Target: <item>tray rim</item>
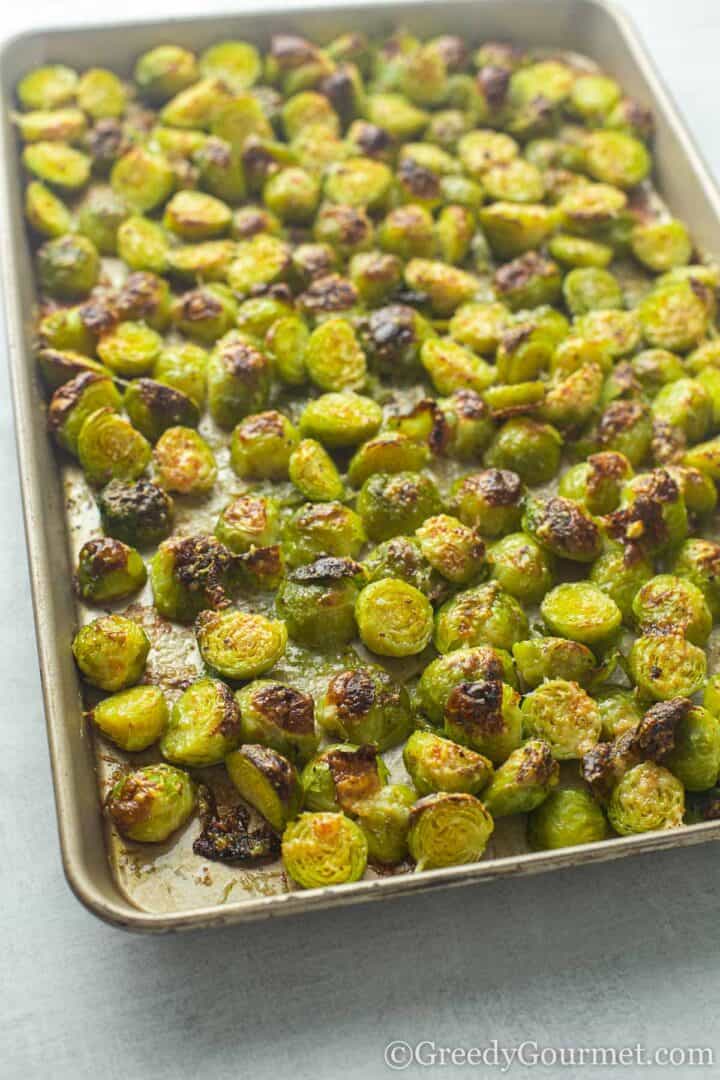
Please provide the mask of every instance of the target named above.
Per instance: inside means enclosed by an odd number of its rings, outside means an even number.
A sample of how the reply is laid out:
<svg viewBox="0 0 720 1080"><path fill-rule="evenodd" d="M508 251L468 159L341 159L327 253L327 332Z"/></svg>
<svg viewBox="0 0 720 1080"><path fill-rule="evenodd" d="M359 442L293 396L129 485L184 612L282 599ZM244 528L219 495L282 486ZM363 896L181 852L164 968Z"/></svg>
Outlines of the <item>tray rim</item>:
<svg viewBox="0 0 720 1080"><path fill-rule="evenodd" d="M3 189L0 236L8 360L15 438L36 637L63 870L69 886L81 903L108 924L136 932L163 932L228 925L458 886L505 877L604 862L627 856L697 844L720 838L720 821L705 822L670 831L615 838L598 844L508 856L488 861L413 874L391 876L340 886L293 892L221 905L215 904L168 913L146 911L125 897L113 874L116 897L111 902L95 884L87 866L73 851L75 838L68 818L75 793L64 777L67 748L63 744L63 713L53 694L52 682L59 654L43 586L52 571L41 533L42 499L38 453L29 432L36 421L33 402L21 384L21 370L25 359L19 292L14 288L19 252L12 240L10 169L17 168L16 154L0 154L0 183ZM63 24L27 29L0 40L0 66L4 67L10 52L70 34L84 36L126 28L140 30L161 25L168 27L208 23L223 17L264 15L300 20L305 16L387 8L376 0L337 1L320 7L309 4L288 8L279 0L265 4L252 0L237 11L213 10L203 14ZM614 23L664 116L716 214L720 220L720 190L630 16L611 0L575 0L576 7L597 12ZM392 15L399 15L403 9L431 10L441 6L441 0L402 0L392 5ZM462 0L469 6L482 7L487 0ZM539 7L554 0L533 0Z"/></svg>

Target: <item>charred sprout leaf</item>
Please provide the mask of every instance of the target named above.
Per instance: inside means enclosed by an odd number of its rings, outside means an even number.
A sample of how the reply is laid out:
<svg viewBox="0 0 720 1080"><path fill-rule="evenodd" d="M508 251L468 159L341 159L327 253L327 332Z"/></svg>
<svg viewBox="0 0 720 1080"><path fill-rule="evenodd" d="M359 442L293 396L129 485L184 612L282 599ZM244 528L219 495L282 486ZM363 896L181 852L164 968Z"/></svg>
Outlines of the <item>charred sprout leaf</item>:
<svg viewBox="0 0 720 1080"><path fill-rule="evenodd" d="M193 843L193 852L202 858L220 862L245 862L276 857L280 851L280 838L266 823L250 826L250 814L241 803L219 812L211 791L203 786L199 791L199 807L202 823L202 831Z"/></svg>

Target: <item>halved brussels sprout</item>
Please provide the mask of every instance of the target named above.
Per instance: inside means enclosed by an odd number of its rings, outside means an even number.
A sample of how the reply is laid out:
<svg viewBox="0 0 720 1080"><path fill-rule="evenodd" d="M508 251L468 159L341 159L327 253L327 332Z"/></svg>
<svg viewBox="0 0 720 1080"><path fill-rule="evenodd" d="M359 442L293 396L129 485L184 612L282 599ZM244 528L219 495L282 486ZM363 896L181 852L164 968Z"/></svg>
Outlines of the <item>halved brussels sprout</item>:
<svg viewBox="0 0 720 1080"><path fill-rule="evenodd" d="M702 592L712 617L716 620L720 615L720 546L712 541L700 538L690 538L684 542L677 552L672 565L672 571L681 578L686 579L694 585Z"/></svg>
<svg viewBox="0 0 720 1080"><path fill-rule="evenodd" d="M110 378L106 375L92 371L86 371L63 383L54 393L48 409L48 429L61 447L71 453L77 455L79 434L87 418L97 411L104 409L119 410L122 402L120 395Z"/></svg>
<svg viewBox="0 0 720 1080"><path fill-rule="evenodd" d="M175 45L160 45L141 55L137 60L134 71L134 79L143 97L154 104L160 104L196 82L199 76L196 58L192 52Z"/></svg>
<svg viewBox="0 0 720 1080"><path fill-rule="evenodd" d="M297 815L302 804L303 794L298 774L293 764L275 750L261 745L246 744L226 756L225 763L230 778L244 800L254 806L273 828L280 832Z"/></svg>
<svg viewBox="0 0 720 1080"><path fill-rule="evenodd" d="M126 411L134 427L138 430L151 442L156 442L167 429L181 425L189 427L196 425L199 419L199 412L194 402L179 390L149 378L139 378L130 383L125 393L124 402Z"/></svg>
<svg viewBox="0 0 720 1080"><path fill-rule="evenodd" d="M303 439L295 446L290 455L288 463L288 472L290 480L305 498L312 502L333 502L342 499L345 493L345 487L337 468L331 457L320 443L313 439Z"/></svg>
<svg viewBox="0 0 720 1080"><path fill-rule="evenodd" d="M308 403L300 416L299 429L301 435L314 438L329 448L351 447L363 442L374 435L380 427L382 420L382 411L379 405L370 398L348 391L340 393L328 393Z"/></svg>
<svg viewBox="0 0 720 1080"><path fill-rule="evenodd" d="M353 812L367 842L369 859L384 866L395 865L401 862L407 857L408 849L407 837L410 823L410 812L416 798L415 792L405 784L394 784L385 786L368 798L356 804Z"/></svg>
<svg viewBox="0 0 720 1080"><path fill-rule="evenodd" d="M482 796L486 808L494 818L519 813L529 813L543 802L559 782L559 766L553 755L552 747L541 738L529 739L523 746L512 752L506 760L496 770Z"/></svg>
<svg viewBox="0 0 720 1080"><path fill-rule="evenodd" d="M493 673L491 677L457 683L451 690L445 703L443 731L447 737L471 748L487 757L495 764L504 761L512 751L520 745L522 738L522 716L519 706L519 696L514 689L496 678Z"/></svg>
<svg viewBox="0 0 720 1080"><path fill-rule="evenodd" d="M78 435L77 446L78 457L86 477L90 483L100 486L114 479L129 481L137 480L148 466L151 456L151 445L127 420L117 414L112 407L105 406L91 413L84 422Z"/></svg>
<svg viewBox="0 0 720 1080"><path fill-rule="evenodd" d="M435 482L427 473L401 472L395 474L377 473L370 475L362 486L357 502L357 509L369 538L377 542L399 535L411 533L429 517L440 513L442 509L441 497Z"/></svg>
<svg viewBox="0 0 720 1080"><path fill-rule="evenodd" d="M409 849L419 871L474 862L481 858L494 827L492 818L479 799L468 793L437 793L425 797L417 802L412 810L408 842Z"/></svg>
<svg viewBox="0 0 720 1080"><path fill-rule="evenodd" d="M368 745L358 747L348 744L338 744L324 749L305 766L301 775L301 780L304 793L304 804L308 810L327 811L340 809L354 814L357 804L378 793L387 780L388 772L383 760L377 756L377 747Z"/></svg>
<svg viewBox="0 0 720 1080"><path fill-rule="evenodd" d="M382 656L403 657L415 655L423 651L431 641L433 630L433 609L427 598L415 587L399 579L386 578L366 585L358 596L355 612L361 641L372 651Z"/></svg>
<svg viewBox="0 0 720 1080"><path fill-rule="evenodd" d="M182 425L166 429L157 441L153 453L157 481L164 490L185 495L204 495L213 488L217 474L217 467L214 455L207 443L197 431Z"/></svg>
<svg viewBox="0 0 720 1080"><path fill-rule="evenodd" d="M243 743L257 743L270 747L296 763L304 763L317 751L319 738L315 731L313 698L309 694L271 680L256 680L237 692L236 697L240 710L242 739Z"/></svg>
<svg viewBox="0 0 720 1080"><path fill-rule="evenodd" d="M591 684L597 674L597 663L594 655L588 647L576 641L560 637L536 637L513 644L512 654L523 685L533 689L547 680L561 679L576 682L583 686Z"/></svg>
<svg viewBox="0 0 720 1080"><path fill-rule="evenodd" d="M74 70L64 65L54 64L39 67L30 71L21 79L16 88L16 92L22 108L26 110L39 109L55 109L72 100L76 94L78 75Z"/></svg>
<svg viewBox="0 0 720 1080"><path fill-rule="evenodd" d="M564 788L550 793L545 801L531 813L528 823L528 841L532 850L550 850L602 841L608 837L609 831L603 811L588 792L582 789Z"/></svg>
<svg viewBox="0 0 720 1080"><path fill-rule="evenodd" d="M62 200L43 184L38 181L33 181L26 187L25 198L25 213L29 224L36 232L45 237L54 238L62 236L71 230L73 222L72 214Z"/></svg>
<svg viewBox="0 0 720 1080"><path fill-rule="evenodd" d="M282 854L285 867L291 878L303 888L316 888L347 883L359 880L366 869L368 850L367 840L361 828L342 813L304 813L287 827L283 835Z"/></svg>
<svg viewBox="0 0 720 1080"><path fill-rule="evenodd" d="M174 704L160 743L160 749L164 757L173 764L191 767L203 767L218 764L239 745L241 738L240 713L233 695L227 686L218 680L206 677L196 681L183 692Z"/></svg>
<svg viewBox="0 0 720 1080"><path fill-rule="evenodd" d="M459 519L465 524L476 528L483 536L496 537L515 530L520 524L524 491L520 477L512 471L493 468L470 474L455 483L452 490L452 502Z"/></svg>
<svg viewBox="0 0 720 1080"><path fill-rule="evenodd" d="M166 701L160 688L152 685L140 685L121 691L102 700L93 708L86 715L104 735L123 750L134 752L145 750L161 736L167 723L169 714Z"/></svg>
<svg viewBox="0 0 720 1080"><path fill-rule="evenodd" d="M140 480L133 484L113 479L99 494L98 502L103 528L107 534L127 544L146 547L156 544L167 537L171 531L173 522L173 502L169 495L160 488L148 481Z"/></svg>
<svg viewBox="0 0 720 1080"><path fill-rule="evenodd" d="M161 336L143 322L128 321L119 323L113 330L103 336L97 347L98 355L103 362L114 374L130 378L147 375L151 372L160 354L163 344Z"/></svg>
<svg viewBox="0 0 720 1080"><path fill-rule="evenodd" d="M701 687L706 675L707 661L703 650L689 642L680 634L653 635L638 636L629 653L629 664L632 677L643 695L657 701L666 701L680 696L689 698Z"/></svg>
<svg viewBox="0 0 720 1080"><path fill-rule="evenodd" d="M261 614L226 609L217 611L205 610L199 614L196 625L196 633L199 650L206 665L220 676L235 680L244 680L254 678L268 671L284 654L287 642L288 632L283 622L269 619Z"/></svg>
<svg viewBox="0 0 720 1080"><path fill-rule="evenodd" d="M706 708L696 705L685 712L677 724L674 734L674 747L662 757L662 762L681 782L687 791L701 791L709 789L716 784L720 770L720 720Z"/></svg>
<svg viewBox="0 0 720 1080"><path fill-rule="evenodd" d="M591 562L601 553L601 535L598 527L588 512L571 500L560 496L548 497L532 496L526 502L522 520L523 529L545 549L557 556L579 562Z"/></svg>
<svg viewBox="0 0 720 1080"><path fill-rule="evenodd" d="M44 140L26 145L22 155L23 166L37 179L52 186L72 192L84 187L90 176L91 163L87 155L63 142Z"/></svg>
<svg viewBox="0 0 720 1080"><path fill-rule="evenodd" d="M150 643L143 629L135 622L121 615L104 615L82 627L73 639L72 649L75 660L86 681L102 690L113 692L129 687L138 681L143 671L150 648Z"/></svg>
<svg viewBox="0 0 720 1080"><path fill-rule="evenodd" d="M340 502L305 503L287 521L283 530L283 546L288 562L295 566L311 562L323 555L354 559L358 555L365 541L365 535L361 520L357 514Z"/></svg>
<svg viewBox="0 0 720 1080"><path fill-rule="evenodd" d="M338 648L349 643L356 635L355 605L358 594L357 576L363 568L352 560L336 557L323 557L308 565L299 567L290 573L281 585L276 598L276 610L286 624L290 638L306 646L326 650Z"/></svg>
<svg viewBox="0 0 720 1080"><path fill-rule="evenodd" d="M514 684L515 680L512 658L504 651L486 645L473 648L461 648L433 660L423 671L417 687L417 704L420 710L434 726L442 725L448 700L453 690L462 683L471 683L489 681L503 681Z"/></svg>
<svg viewBox="0 0 720 1080"><path fill-rule="evenodd" d="M229 602L228 592L232 581L234 564L231 554L218 540L210 536L174 537L160 544L151 564L151 581L155 605L159 614L166 618L189 624L205 608L226 606Z"/></svg>
<svg viewBox="0 0 720 1080"><path fill-rule="evenodd" d="M77 582L79 593L85 601L95 603L103 603L128 596L142 588L147 578L147 572L141 557L137 551L118 540L103 537L85 542L78 556Z"/></svg>
<svg viewBox="0 0 720 1080"><path fill-rule="evenodd" d="M236 332L231 332L220 340L210 355L207 365L208 405L215 421L224 428L231 428L242 419L260 411L267 403L270 389L271 371L269 358L248 340Z"/></svg>
<svg viewBox="0 0 720 1080"><path fill-rule="evenodd" d="M153 210L166 201L175 188L175 175L171 165L163 154L140 145L134 145L112 166L110 180L113 188L133 210L140 214Z"/></svg>
<svg viewBox="0 0 720 1080"><path fill-rule="evenodd" d="M37 270L41 289L49 295L59 299L72 300L86 296L97 283L100 272L100 262L97 250L91 240L81 235L69 234L49 239L39 249L37 255Z"/></svg>
<svg viewBox="0 0 720 1080"><path fill-rule="evenodd" d="M648 761L638 764L627 772L613 791L608 808L608 817L615 831L622 835L630 835L664 829L677 828L682 825L685 806L683 785L669 770L654 762Z"/></svg>
<svg viewBox="0 0 720 1080"><path fill-rule="evenodd" d="M278 508L275 501L260 495L247 494L238 496L224 508L219 517L215 529L215 535L233 554L242 554L274 544L279 536L279 521Z"/></svg>
<svg viewBox="0 0 720 1080"><path fill-rule="evenodd" d="M396 682L382 668L366 666L343 671L331 679L319 704L318 723L328 735L340 737L343 741L358 744L373 744L382 752L402 741L413 727L409 697L405 688Z"/></svg>
<svg viewBox="0 0 720 1080"><path fill-rule="evenodd" d="M590 646L606 643L621 624L622 614L612 597L590 582L568 582L557 586L546 595L541 604L541 614L547 626L553 633Z"/></svg>
<svg viewBox="0 0 720 1080"><path fill-rule="evenodd" d="M545 740L550 746L554 757L560 760L580 758L599 741L601 730L601 716L596 702L576 683L562 679L553 679L544 682L525 697L522 704L523 728L534 737Z"/></svg>
<svg viewBox="0 0 720 1080"><path fill-rule="evenodd" d="M704 645L712 628L712 617L701 590L690 581L670 574L661 574L652 578L638 591L633 602L633 613L641 633L680 633L696 645Z"/></svg>
<svg viewBox="0 0 720 1080"><path fill-rule="evenodd" d="M443 514L427 518L415 532L423 555L432 567L453 584L465 585L470 583L479 576L484 565L485 546L478 533L455 518Z"/></svg>
<svg viewBox="0 0 720 1080"><path fill-rule="evenodd" d="M422 797L437 792L461 792L477 795L486 787L493 774L493 767L489 759L478 753L453 741L427 731L418 730L412 733L403 750L403 761L415 787Z"/></svg>
<svg viewBox="0 0 720 1080"><path fill-rule="evenodd" d="M290 457L298 441L298 434L292 423L280 412L271 410L246 417L234 428L231 444L231 464L238 477L279 480L287 477Z"/></svg>
<svg viewBox="0 0 720 1080"><path fill-rule="evenodd" d="M370 476L380 473L387 475L410 472L416 472L428 463L431 454L427 446L398 431L383 432L363 443L355 453L348 466L348 478L355 487L362 486Z"/></svg>
<svg viewBox="0 0 720 1080"><path fill-rule="evenodd" d="M464 591L447 601L437 612L434 637L434 643L439 652L446 653L461 647L470 647L487 644L501 649L510 650L514 644L527 636L528 620L520 604L494 581Z"/></svg>
<svg viewBox="0 0 720 1080"><path fill-rule="evenodd" d="M488 563L491 575L505 591L521 602L530 603L538 602L551 586L553 581L552 565L548 556L538 544L529 536L522 532L513 532L492 544L488 551Z"/></svg>
<svg viewBox="0 0 720 1080"><path fill-rule="evenodd" d="M195 808L196 798L196 789L188 774L181 770L165 764L146 765L124 776L113 786L107 801L107 809L112 822L123 835L135 841L146 843L161 843L186 823Z"/></svg>

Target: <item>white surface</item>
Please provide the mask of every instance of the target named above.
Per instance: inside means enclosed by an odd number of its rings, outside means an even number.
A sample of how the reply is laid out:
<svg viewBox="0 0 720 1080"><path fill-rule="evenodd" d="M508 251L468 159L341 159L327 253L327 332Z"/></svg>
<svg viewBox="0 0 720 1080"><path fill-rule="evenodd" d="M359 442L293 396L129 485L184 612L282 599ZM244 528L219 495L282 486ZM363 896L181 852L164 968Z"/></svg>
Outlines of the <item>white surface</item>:
<svg viewBox="0 0 720 1080"><path fill-rule="evenodd" d="M714 845L577 870L280 922L171 938L137 938L107 927L86 913L66 887L60 867L29 597L5 363L0 366L0 547L7 572L0 578L0 651L4 706L0 760L0 1079L5 1080L144 1080L306 1078L314 1080L391 1076L381 1061L384 1045L394 1039L463 1046L534 1041L543 1046L713 1046L720 1062L716 1003L720 994L720 849ZM625 0L714 170L720 174L718 51L720 47L720 5L712 0ZM103 17L96 0L30 0L7 6L0 20L2 36L33 26ZM572 1069L515 1066L507 1076L708 1076L710 1071L686 1068ZM198 11L197 0L124 0L122 17ZM410 1069L403 1075L501 1075L499 1069Z"/></svg>

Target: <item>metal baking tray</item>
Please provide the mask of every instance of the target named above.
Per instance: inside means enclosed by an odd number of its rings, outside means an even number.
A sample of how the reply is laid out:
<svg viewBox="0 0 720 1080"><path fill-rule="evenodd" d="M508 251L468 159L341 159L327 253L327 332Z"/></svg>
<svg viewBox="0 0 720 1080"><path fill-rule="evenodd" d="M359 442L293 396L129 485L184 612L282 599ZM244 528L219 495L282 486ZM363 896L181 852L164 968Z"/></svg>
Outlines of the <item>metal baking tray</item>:
<svg viewBox="0 0 720 1080"><path fill-rule="evenodd" d="M10 367L31 582L63 864L69 884L88 909L112 924L138 931L164 931L221 925L575 865L720 838L720 821L551 852L519 853L510 835L479 863L423 873L373 877L351 885L307 891L288 891L283 875L210 866L209 881L183 863L183 856L166 852L138 855L124 864L104 826L99 804L97 771L103 771L104 750L83 723L81 689L69 646L77 618L71 566L74 487L72 469L60 470L44 426L44 396L36 371L32 345L35 297L31 256L23 222L22 193L15 135L9 119L15 83L27 69L50 60L84 68L89 60L128 74L137 55L157 43L174 42L199 50L215 40L238 37L266 47L272 32L294 31L323 42L358 25L371 35L383 35L401 23L421 35L457 33L472 41L499 39L585 55L618 78L627 91L654 109L657 125L655 145L656 184L664 199L702 241L706 251L720 256L720 195L641 42L626 17L602 0L433 0L387 5L373 2L287 9L277 0L269 4L251 0L239 14L33 31L6 42L1 54L2 104L2 252Z"/></svg>

